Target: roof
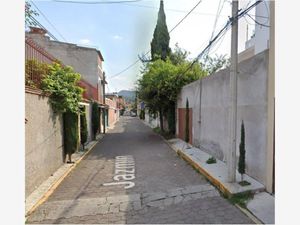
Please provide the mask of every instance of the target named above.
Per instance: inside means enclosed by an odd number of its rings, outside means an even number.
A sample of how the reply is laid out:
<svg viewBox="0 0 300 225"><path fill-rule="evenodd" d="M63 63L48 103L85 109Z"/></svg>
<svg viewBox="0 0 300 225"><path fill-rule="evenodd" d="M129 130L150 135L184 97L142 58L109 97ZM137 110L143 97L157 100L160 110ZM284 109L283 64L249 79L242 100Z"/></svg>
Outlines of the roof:
<svg viewBox="0 0 300 225"><path fill-rule="evenodd" d="M96 48L90 47L81 46L73 43L63 42L59 41L51 40L53 42L62 43L70 45L74 45L80 48L82 48L94 50L96 51L102 62L103 60L104 62L104 59L101 53L101 51ZM40 34L42 36L46 36L44 35L48 32L46 30L42 28L34 27L31 26L30 29L29 34Z"/></svg>

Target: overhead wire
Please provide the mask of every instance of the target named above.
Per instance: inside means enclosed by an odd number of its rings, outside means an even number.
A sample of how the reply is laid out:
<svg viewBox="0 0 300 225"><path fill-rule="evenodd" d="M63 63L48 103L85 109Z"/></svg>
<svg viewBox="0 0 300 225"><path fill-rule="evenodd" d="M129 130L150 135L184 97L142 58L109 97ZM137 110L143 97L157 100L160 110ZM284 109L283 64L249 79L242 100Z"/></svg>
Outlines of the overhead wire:
<svg viewBox="0 0 300 225"><path fill-rule="evenodd" d="M30 14L29 17L34 23L35 24L41 28L47 31L47 34L53 39L57 41L59 40L49 31L36 19L32 16Z"/></svg>
<svg viewBox="0 0 300 225"><path fill-rule="evenodd" d="M214 35L217 23L222 10L224 6L225 0L223 0L222 6L221 4L222 0L219 0L219 3L217 11L216 16L213 27L212 33L210 38L210 42L211 41ZM207 51L207 54L205 55L209 55L210 49L210 47Z"/></svg>
<svg viewBox="0 0 300 225"><path fill-rule="evenodd" d="M129 3L143 1L141 0L132 0L116 1L73 1L57 0L51 0L54 2L63 3L80 4L116 4Z"/></svg>
<svg viewBox="0 0 300 225"><path fill-rule="evenodd" d="M33 5L44 18L52 27L63 40L67 42L67 40L65 38L56 28L50 21L46 16L38 7L33 1L30 1Z"/></svg>
<svg viewBox="0 0 300 225"><path fill-rule="evenodd" d="M226 33L226 31L228 28L232 23L234 19L238 20L242 17L246 15L251 9L262 2L262 0L258 0L250 6L246 8L246 9L239 13L238 14L236 18L230 17L226 24L218 33L209 43L198 55L190 64L186 70L181 74L180 74L176 77L176 81L180 76L182 76L190 70L193 66L205 53L211 46L213 43L217 41L220 37Z"/></svg>
<svg viewBox="0 0 300 225"><path fill-rule="evenodd" d="M135 7L146 8L158 10L160 8L153 6L148 5L134 4L127 4L125 3L124 5ZM168 11L182 13L186 13L189 11L183 10L174 9L168 8L164 8L165 11ZM215 16L215 14L210 13L196 12L192 12L193 14L204 15L211 16ZM226 15L221 15L224 16Z"/></svg>
<svg viewBox="0 0 300 225"><path fill-rule="evenodd" d="M261 26L269 28L270 26L259 22L252 17L251 15L247 14L246 15L257 24Z"/></svg>
<svg viewBox="0 0 300 225"><path fill-rule="evenodd" d="M50 37L54 40L59 42L59 40L46 28L35 18L33 16L29 16L30 19L37 25L41 28L45 30ZM75 59L76 58L83 66L89 66L88 64L83 61L78 57L74 54L75 53L71 51L71 53ZM52 25L54 29L60 33L50 21L51 20L47 19L47 22ZM42 10L41 12L40 8L39 10L35 4L34 5L43 16ZM65 38L61 35L66 43L67 42L68 42Z"/></svg>
<svg viewBox="0 0 300 225"><path fill-rule="evenodd" d="M169 32L169 34L173 32L189 15L193 12L202 1L203 0L201 0L184 16ZM140 59L137 60L121 71L116 74L112 75L114 76L108 77L111 79L117 76L118 76L132 67L140 61ZM149 50L144 54L143 54L144 56L150 53L151 50Z"/></svg>

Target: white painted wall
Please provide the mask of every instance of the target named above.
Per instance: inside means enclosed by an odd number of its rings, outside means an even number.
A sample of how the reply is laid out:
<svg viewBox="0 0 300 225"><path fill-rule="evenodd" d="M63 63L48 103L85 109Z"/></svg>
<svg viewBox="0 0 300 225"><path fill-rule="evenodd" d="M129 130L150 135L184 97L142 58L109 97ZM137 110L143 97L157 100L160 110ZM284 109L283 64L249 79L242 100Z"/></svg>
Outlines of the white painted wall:
<svg viewBox="0 0 300 225"><path fill-rule="evenodd" d="M237 157L239 154L240 132L242 119L244 120L246 137L245 141L246 145L246 173L266 185L267 145L267 110L268 54L268 50L240 63L239 62L238 85L237 129ZM200 90L200 80L194 82L183 87L178 97L177 108L185 108L186 97L188 98L190 106L193 110L193 145L199 147L203 150L221 160L226 162L226 158L229 147L228 133L229 129L229 69L225 69L207 77L202 80L202 87ZM200 91L202 88L202 96L200 102ZM199 122L201 114L201 123Z"/></svg>

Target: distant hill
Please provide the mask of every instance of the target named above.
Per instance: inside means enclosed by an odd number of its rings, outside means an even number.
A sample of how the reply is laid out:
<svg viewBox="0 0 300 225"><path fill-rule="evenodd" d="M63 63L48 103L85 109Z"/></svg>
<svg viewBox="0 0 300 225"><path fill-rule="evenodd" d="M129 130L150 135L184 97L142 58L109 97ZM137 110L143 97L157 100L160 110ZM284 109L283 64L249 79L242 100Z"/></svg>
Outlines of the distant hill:
<svg viewBox="0 0 300 225"><path fill-rule="evenodd" d="M128 102L134 102L135 100L135 91L126 90L122 90L118 92L118 95L120 95L124 97L127 103Z"/></svg>

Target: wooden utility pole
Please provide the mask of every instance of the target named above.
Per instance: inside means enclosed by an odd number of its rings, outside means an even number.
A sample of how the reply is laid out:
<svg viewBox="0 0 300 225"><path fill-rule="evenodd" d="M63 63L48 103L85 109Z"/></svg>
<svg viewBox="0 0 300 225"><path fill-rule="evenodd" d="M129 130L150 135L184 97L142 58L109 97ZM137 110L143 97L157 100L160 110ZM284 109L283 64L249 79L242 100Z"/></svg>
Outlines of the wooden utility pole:
<svg viewBox="0 0 300 225"><path fill-rule="evenodd" d="M232 20L231 45L231 54L230 77L230 98L229 123L230 121L229 130L229 147L227 163L228 171L228 182L236 182L236 135L237 113L237 76L238 54L238 17L237 19L238 11L238 0L232 0L232 16L233 22Z"/></svg>

